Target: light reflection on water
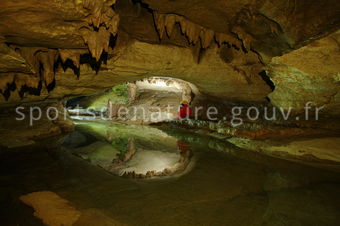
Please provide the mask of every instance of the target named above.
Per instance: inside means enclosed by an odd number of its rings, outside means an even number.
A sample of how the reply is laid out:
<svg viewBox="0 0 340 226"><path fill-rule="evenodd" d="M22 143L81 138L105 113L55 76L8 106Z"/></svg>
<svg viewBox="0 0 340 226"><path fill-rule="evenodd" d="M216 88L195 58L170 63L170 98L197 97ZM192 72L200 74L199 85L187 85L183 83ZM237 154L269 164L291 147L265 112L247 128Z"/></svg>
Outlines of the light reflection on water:
<svg viewBox="0 0 340 226"><path fill-rule="evenodd" d="M88 161L92 164L101 167L110 172L124 177L147 178L177 176L182 175L192 168L194 163L192 152L189 144L182 140L169 135L158 129L146 126L128 125L119 123L87 122L79 122L77 125L77 130L68 137L64 142L64 146L70 152ZM89 136L94 138L89 140Z"/></svg>
<svg viewBox="0 0 340 226"><path fill-rule="evenodd" d="M118 222L130 225L286 225L337 225L340 221L340 177L339 173L276 159L237 149L230 145L221 143L210 137L194 135L174 129L165 132L155 128L116 124L88 123L86 127L76 129L84 136L75 135L73 142L64 143L68 147L56 150L35 149L9 153L0 157L0 205L2 213L1 218L2 225L39 225L39 221L33 215L32 209L21 203L18 198L21 195L37 191L52 191L67 200L79 210L84 211L95 209ZM192 155L196 160L196 164L186 173L178 177L172 177L165 180L145 180L127 179L108 173L107 169L89 164L92 160L97 164L110 165L116 154L120 154L119 149L129 151L129 140L133 139L138 152L148 155L155 150L174 157L173 162L178 160L179 153L177 141L181 140L189 144ZM82 152L75 156L68 151L82 148ZM85 149L94 147L102 151L98 153ZM213 147L224 147L223 152L217 152ZM135 155L137 163L140 156ZM112 153L113 148L118 150Z"/></svg>

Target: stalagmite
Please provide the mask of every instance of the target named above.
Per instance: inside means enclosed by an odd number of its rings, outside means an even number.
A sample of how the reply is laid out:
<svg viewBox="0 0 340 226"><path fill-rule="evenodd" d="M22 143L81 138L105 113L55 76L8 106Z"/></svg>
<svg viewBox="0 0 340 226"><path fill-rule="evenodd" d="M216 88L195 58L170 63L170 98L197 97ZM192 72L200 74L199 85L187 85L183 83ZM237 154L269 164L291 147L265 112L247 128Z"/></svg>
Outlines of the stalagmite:
<svg viewBox="0 0 340 226"><path fill-rule="evenodd" d="M100 27L98 31L93 31L87 28L82 28L80 31L84 40L87 44L92 55L98 62L100 58L103 51L108 51L109 46L109 42L111 33L104 27Z"/></svg>

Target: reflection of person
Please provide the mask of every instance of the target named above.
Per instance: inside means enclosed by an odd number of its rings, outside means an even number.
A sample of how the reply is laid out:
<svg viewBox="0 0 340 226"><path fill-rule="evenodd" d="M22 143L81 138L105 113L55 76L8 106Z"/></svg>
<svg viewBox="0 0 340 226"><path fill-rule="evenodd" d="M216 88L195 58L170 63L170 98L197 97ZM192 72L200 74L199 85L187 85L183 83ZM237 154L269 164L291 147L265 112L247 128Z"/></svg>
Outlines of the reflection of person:
<svg viewBox="0 0 340 226"><path fill-rule="evenodd" d="M189 118L192 114L192 110L190 106L189 105L188 101L184 100L180 102L180 108L178 113L178 117L176 118L181 119L185 119Z"/></svg>
<svg viewBox="0 0 340 226"><path fill-rule="evenodd" d="M185 141L181 140L178 140L177 142L177 146L180 152L181 159L180 162L184 162L185 160L189 159L190 152L190 148L189 143L188 145Z"/></svg>

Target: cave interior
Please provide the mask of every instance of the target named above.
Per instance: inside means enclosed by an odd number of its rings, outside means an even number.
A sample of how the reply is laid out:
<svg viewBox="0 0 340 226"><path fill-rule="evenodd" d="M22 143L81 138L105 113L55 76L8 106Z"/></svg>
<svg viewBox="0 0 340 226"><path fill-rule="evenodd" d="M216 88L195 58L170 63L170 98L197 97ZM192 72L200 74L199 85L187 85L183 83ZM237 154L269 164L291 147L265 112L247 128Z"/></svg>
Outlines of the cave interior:
<svg viewBox="0 0 340 226"><path fill-rule="evenodd" d="M25 0L0 0L0 225L46 225L50 226L113 225L274 225L340 225L340 1L336 0L214 0Z"/></svg>

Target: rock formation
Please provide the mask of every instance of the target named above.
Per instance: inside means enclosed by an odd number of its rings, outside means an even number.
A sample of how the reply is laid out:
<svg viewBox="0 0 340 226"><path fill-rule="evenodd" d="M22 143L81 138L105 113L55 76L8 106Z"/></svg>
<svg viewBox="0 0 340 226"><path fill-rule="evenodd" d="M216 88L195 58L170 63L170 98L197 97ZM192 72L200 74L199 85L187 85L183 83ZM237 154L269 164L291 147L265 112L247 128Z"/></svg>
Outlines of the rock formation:
<svg viewBox="0 0 340 226"><path fill-rule="evenodd" d="M55 102L67 98L91 95L120 83L134 81L154 76L178 78L194 84L202 94L219 100L242 104L252 103L273 105L278 108L287 109L293 106L295 114L300 114L306 102L313 101L312 107L323 107L324 116L340 117L339 100L339 26L339 0L314 1L312 5L308 0L292 1L270 0L253 1L217 0L213 4L209 1L129 0L73 0L22 1L4 0L0 3L1 20L0 25L0 107L14 107L22 104L29 105Z"/></svg>
<svg viewBox="0 0 340 226"><path fill-rule="evenodd" d="M115 225L124 226L124 224L115 220L108 216L99 209L93 208L78 210L72 203L53 192L49 191L39 191L20 196L20 200L27 205L34 209L34 216L41 220L44 224L49 226L53 226L66 225L64 226L96 224L105 225Z"/></svg>

